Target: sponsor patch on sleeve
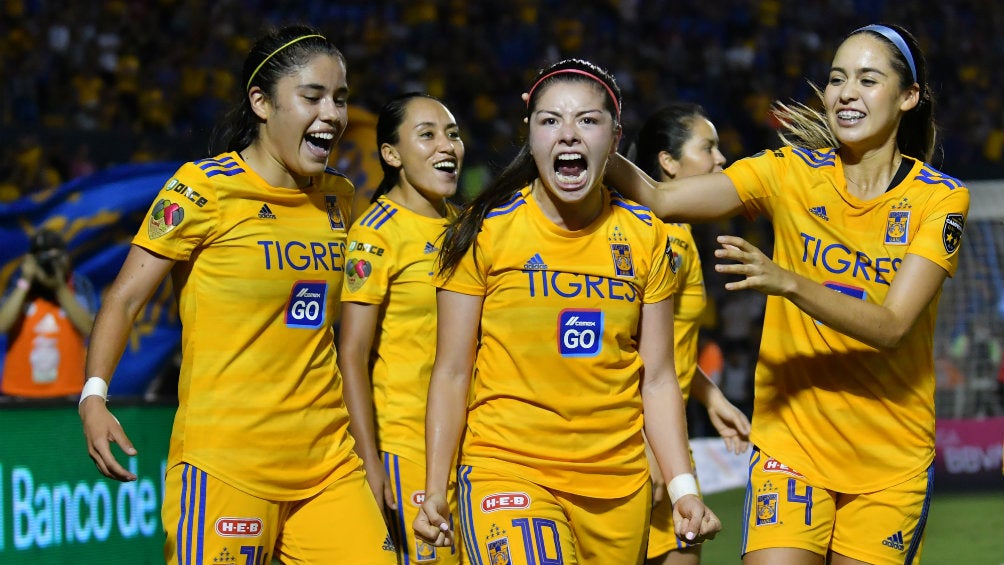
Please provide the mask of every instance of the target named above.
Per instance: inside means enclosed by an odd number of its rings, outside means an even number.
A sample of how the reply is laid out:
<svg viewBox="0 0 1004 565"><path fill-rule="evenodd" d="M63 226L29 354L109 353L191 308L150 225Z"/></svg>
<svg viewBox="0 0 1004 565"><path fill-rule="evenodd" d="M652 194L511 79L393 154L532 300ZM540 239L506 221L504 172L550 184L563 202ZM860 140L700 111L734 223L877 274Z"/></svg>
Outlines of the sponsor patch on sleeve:
<svg viewBox="0 0 1004 565"><path fill-rule="evenodd" d="M185 216L185 212L181 205L168 199L161 199L155 204L150 213L148 221L148 234L151 239L156 239L168 233L181 224Z"/></svg>
<svg viewBox="0 0 1004 565"><path fill-rule="evenodd" d="M964 227L964 218L962 214L958 213L951 213L946 216L943 232L943 241L946 252L950 254L954 253L959 248Z"/></svg>
<svg viewBox="0 0 1004 565"><path fill-rule="evenodd" d="M352 292L358 291L368 279L372 272L373 267L371 262L364 259L350 258L347 263L345 268L346 280L346 286Z"/></svg>

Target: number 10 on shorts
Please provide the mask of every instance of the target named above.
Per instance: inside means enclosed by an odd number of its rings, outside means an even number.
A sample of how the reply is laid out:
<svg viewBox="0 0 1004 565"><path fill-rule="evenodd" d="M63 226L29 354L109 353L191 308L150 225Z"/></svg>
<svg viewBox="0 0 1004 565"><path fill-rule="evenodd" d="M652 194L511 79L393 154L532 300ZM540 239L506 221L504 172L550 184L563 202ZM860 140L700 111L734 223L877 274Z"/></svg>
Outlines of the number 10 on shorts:
<svg viewBox="0 0 1004 565"><path fill-rule="evenodd" d="M595 356L601 351L604 315L600 309L565 309L560 312L558 323L558 345L560 353L563 357L590 357Z"/></svg>

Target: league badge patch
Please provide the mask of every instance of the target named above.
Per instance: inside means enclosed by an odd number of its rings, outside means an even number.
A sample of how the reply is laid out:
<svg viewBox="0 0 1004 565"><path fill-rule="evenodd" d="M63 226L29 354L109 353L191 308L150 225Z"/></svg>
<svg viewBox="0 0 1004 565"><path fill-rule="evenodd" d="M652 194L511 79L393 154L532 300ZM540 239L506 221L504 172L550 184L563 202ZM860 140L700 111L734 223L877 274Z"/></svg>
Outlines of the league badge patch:
<svg viewBox="0 0 1004 565"><path fill-rule="evenodd" d="M372 264L364 259L350 258L347 263L345 268L346 278L346 285L351 292L355 292L359 290L366 281L372 272Z"/></svg>
<svg viewBox="0 0 1004 565"><path fill-rule="evenodd" d="M634 269L632 255L630 245L625 243L611 243L610 245L615 271L615 276L623 278L634 278Z"/></svg>
<svg viewBox="0 0 1004 565"><path fill-rule="evenodd" d="M155 239L168 233L177 227L183 220L185 215L184 210L180 205L167 199L161 199L156 203L151 211L148 224L148 234L151 239Z"/></svg>
<svg viewBox="0 0 1004 565"><path fill-rule="evenodd" d="M890 211L888 216L884 243L891 245L904 245L908 243L908 235L910 216L910 210L897 210L895 209Z"/></svg>
<svg viewBox="0 0 1004 565"><path fill-rule="evenodd" d="M342 216L341 210L338 203L337 196L333 195L325 195L325 204L331 230L345 230L345 223Z"/></svg>
<svg viewBox="0 0 1004 565"><path fill-rule="evenodd" d="M962 214L956 213L951 213L946 216L943 232L943 241L946 252L952 254L959 248L964 227L964 218Z"/></svg>

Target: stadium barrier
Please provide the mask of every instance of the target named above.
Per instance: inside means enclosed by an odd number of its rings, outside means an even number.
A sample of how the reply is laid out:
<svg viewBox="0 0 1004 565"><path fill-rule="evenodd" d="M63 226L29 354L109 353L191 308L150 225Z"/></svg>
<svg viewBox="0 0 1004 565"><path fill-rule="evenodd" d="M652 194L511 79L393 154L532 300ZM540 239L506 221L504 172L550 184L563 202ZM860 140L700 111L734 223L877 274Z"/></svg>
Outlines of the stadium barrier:
<svg viewBox="0 0 1004 565"><path fill-rule="evenodd" d="M162 546L164 537L160 511L168 446L175 405L117 401L112 409L139 452L135 458L119 457L138 478L136 482L122 483L103 478L88 457L75 404L62 402L10 402L0 405L0 429L4 429L4 441L0 443L0 563L37 563L54 564L104 563L136 565L163 563ZM939 420L938 425L938 453L936 461L936 490L1002 489L1002 447L1004 439L1004 417L975 420ZM706 494L743 487L746 481L749 452L737 456L727 451L721 438L698 438L691 442L702 491Z"/></svg>

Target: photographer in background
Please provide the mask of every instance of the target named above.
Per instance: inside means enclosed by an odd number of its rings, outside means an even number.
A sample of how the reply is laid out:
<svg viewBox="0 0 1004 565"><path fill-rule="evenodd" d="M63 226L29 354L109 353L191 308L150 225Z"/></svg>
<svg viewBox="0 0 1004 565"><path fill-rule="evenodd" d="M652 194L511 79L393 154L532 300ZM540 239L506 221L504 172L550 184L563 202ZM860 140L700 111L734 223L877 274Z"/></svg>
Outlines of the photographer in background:
<svg viewBox="0 0 1004 565"><path fill-rule="evenodd" d="M0 388L2 395L27 398L76 397L83 388L85 341L90 332L97 307L97 299L90 281L81 275L73 273L65 242L58 232L42 228L32 236L29 253L24 257L19 275L0 307L0 332L7 334L7 348Z"/></svg>

